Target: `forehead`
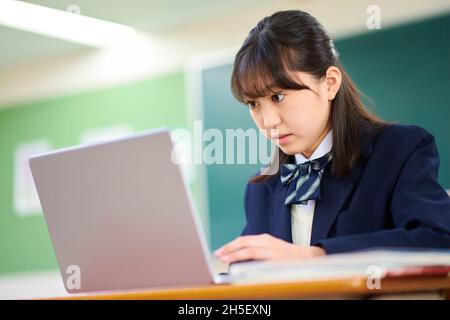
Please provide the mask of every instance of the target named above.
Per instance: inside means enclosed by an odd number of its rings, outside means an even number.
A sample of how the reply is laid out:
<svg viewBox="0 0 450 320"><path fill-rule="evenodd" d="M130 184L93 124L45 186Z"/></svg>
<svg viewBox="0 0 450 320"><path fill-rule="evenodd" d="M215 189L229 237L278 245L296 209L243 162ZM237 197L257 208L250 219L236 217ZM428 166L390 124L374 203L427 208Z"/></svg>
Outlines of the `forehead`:
<svg viewBox="0 0 450 320"><path fill-rule="evenodd" d="M306 86L312 85L315 81L315 77L310 74L306 72L302 71L288 71L289 78L290 77L295 81L301 84L308 85Z"/></svg>

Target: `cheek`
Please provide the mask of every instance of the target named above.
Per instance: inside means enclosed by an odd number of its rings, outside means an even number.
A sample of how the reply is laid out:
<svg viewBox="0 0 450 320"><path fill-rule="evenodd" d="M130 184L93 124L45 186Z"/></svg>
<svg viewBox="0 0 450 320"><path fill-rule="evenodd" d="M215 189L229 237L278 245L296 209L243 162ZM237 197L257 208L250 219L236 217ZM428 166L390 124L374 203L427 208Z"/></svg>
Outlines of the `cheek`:
<svg viewBox="0 0 450 320"><path fill-rule="evenodd" d="M322 124L327 121L329 116L330 110L329 108L328 101L323 101L318 98L316 103L313 109L309 111L313 114L314 119L318 124Z"/></svg>
<svg viewBox="0 0 450 320"><path fill-rule="evenodd" d="M318 98L311 100L309 104L302 107L293 112L292 117L287 118L287 125L291 132L298 138L296 143L300 143L300 145L305 146L312 144L323 131L328 124L329 108Z"/></svg>
<svg viewBox="0 0 450 320"><path fill-rule="evenodd" d="M259 129L263 129L264 127L264 123L263 119L261 115L255 111L250 111L250 113L251 117L256 125Z"/></svg>
<svg viewBox="0 0 450 320"><path fill-rule="evenodd" d="M267 139L268 135L267 137L267 131L264 127L264 123L262 118L258 113L251 111L250 112L251 117L254 122L256 126L260 131Z"/></svg>
<svg viewBox="0 0 450 320"><path fill-rule="evenodd" d="M323 131L326 126L328 122L329 116L329 108L326 102L325 103L322 101L318 99L317 103L313 106L315 107L310 109L311 119L309 127L312 132L313 132L314 130L315 134L320 133Z"/></svg>
<svg viewBox="0 0 450 320"><path fill-rule="evenodd" d="M313 97L309 97L309 99L304 99L299 103L289 108L288 112L284 117L285 121L291 129L293 133L306 134L319 125L323 122L324 117L327 117L326 110L324 107L323 103L317 95Z"/></svg>

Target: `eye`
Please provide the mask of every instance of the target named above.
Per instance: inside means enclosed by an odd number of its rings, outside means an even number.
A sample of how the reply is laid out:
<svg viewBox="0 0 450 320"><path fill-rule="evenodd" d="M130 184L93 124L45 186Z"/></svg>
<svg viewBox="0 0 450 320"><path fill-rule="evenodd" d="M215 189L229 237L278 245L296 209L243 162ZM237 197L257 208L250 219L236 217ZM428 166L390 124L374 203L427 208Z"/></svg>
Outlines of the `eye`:
<svg viewBox="0 0 450 320"><path fill-rule="evenodd" d="M256 102L254 101L249 101L246 103L250 109L254 109L256 106Z"/></svg>
<svg viewBox="0 0 450 320"><path fill-rule="evenodd" d="M281 93L278 93L273 95L272 94L271 98L273 102L278 103L282 101L284 99L285 95Z"/></svg>

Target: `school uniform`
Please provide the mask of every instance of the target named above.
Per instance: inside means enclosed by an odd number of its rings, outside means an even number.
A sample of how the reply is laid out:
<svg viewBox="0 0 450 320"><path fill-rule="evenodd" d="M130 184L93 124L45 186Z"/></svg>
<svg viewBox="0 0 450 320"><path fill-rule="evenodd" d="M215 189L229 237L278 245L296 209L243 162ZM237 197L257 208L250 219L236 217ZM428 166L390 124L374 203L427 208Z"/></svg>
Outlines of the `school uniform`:
<svg viewBox="0 0 450 320"><path fill-rule="evenodd" d="M337 178L330 173L331 162L327 164L320 173L320 198L297 204L286 205L288 194L287 187L282 182L280 171L264 182L247 184L244 197L246 225L241 235L253 235L267 233L289 242L305 246L310 245L323 247L328 254L380 247L450 248L450 197L437 181L439 165L439 157L433 136L422 128L415 126L388 124L378 135L365 141L362 150L362 161L345 178ZM321 157L332 149L332 133L331 130L308 160L300 155L295 155L295 164L301 164Z"/></svg>

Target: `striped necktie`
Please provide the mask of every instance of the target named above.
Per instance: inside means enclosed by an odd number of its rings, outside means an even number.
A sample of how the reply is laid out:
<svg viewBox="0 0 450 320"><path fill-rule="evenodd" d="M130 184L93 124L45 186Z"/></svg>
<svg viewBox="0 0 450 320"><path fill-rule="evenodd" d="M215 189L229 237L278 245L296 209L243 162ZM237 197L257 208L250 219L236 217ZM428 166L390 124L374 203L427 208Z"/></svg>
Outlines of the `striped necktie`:
<svg viewBox="0 0 450 320"><path fill-rule="evenodd" d="M286 191L285 205L288 206L292 204L307 204L308 199L309 200L321 199L321 194L320 183L325 166L332 160L332 153L330 152L321 157L301 164L283 164L281 167L281 181Z"/></svg>

